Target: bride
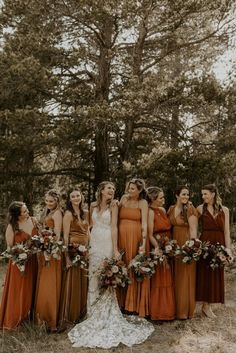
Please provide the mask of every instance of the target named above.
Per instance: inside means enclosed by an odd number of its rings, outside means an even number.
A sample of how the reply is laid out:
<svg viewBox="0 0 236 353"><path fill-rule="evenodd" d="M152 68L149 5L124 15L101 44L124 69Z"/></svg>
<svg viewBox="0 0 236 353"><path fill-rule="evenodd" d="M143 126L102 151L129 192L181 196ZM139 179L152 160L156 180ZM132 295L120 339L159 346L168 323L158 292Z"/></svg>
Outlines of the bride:
<svg viewBox="0 0 236 353"><path fill-rule="evenodd" d="M96 195L96 202L92 204L91 209L92 228L90 242L89 286L88 295L88 315L86 320L76 325L68 334L69 339L73 343L73 347L106 348L115 347L122 343L128 346L141 343L154 331L153 325L145 320L134 316L129 317L128 319L124 318L119 308L115 291L107 289L101 296L99 292L98 280L94 274L105 257L110 258L115 257L119 259L120 255L117 248L117 225L118 207L116 203L112 202L115 190L114 183L105 181L99 184Z"/></svg>

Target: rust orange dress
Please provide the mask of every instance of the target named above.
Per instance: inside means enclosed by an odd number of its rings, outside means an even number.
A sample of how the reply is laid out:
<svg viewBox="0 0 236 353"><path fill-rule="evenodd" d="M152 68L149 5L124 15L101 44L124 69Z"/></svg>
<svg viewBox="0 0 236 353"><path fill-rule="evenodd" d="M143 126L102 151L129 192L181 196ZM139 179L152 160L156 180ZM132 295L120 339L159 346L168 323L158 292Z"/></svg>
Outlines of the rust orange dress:
<svg viewBox="0 0 236 353"><path fill-rule="evenodd" d="M47 266L43 254L39 254L38 259L38 273L36 293L35 304L35 319L38 324L44 323L52 330L56 330L58 322L59 308L60 295L61 289L62 265L62 261L55 259L51 257L49 262L49 266ZM54 229L54 221L51 215L48 215L45 219L45 227L52 229Z"/></svg>
<svg viewBox="0 0 236 353"><path fill-rule="evenodd" d="M207 259L199 259L197 266L197 277L196 300L201 301L209 303L224 303L225 296L224 283L224 268L220 268L212 270L208 263ZM208 241L212 244L216 244L217 242L225 246L224 227L225 229L225 215L223 210L220 210L215 218L206 208L200 218L202 225L202 234L200 238L203 241Z"/></svg>
<svg viewBox="0 0 236 353"><path fill-rule="evenodd" d="M142 241L141 226L141 211L139 208L135 208L121 207L119 214L119 233L118 240L119 248L125 251L123 259L127 266L133 258L138 254L139 245ZM146 278L141 282L137 282L133 273L130 270L130 276L132 283L128 285L128 287L124 289L123 288L118 290L118 301L121 309L131 312L139 314L139 316L144 317L149 315L150 287L150 279ZM149 250L147 245L147 251Z"/></svg>
<svg viewBox="0 0 236 353"><path fill-rule="evenodd" d="M174 287L172 271L173 271L172 264L168 265L170 266L162 265L157 267L155 273L151 279L151 290L150 311L150 315L152 320L173 320L175 316L175 306ZM170 233L171 225L169 219L164 211L160 208L151 208L154 212L154 227L153 234L158 234L162 237L166 237L170 238Z"/></svg>
<svg viewBox="0 0 236 353"><path fill-rule="evenodd" d="M176 258L174 265L174 282L176 305L176 319L187 319L193 317L196 303L195 301L196 279L196 263L186 264L182 262L181 258ZM175 206L171 206L168 212L169 218L172 225L172 235L173 239L177 240L178 245L182 246L185 242L185 241L190 239L189 225L185 221L181 215L175 216L174 212L175 210ZM197 210L190 204L187 211L187 218L194 214L197 218Z"/></svg>
<svg viewBox="0 0 236 353"><path fill-rule="evenodd" d="M23 275L17 267L17 266L13 264L11 260L9 262L6 274L0 310L0 328L9 330L14 329L25 320L30 318L30 314L32 307L34 291L35 276L36 272L35 263L35 257L31 257L27 262L25 266L25 271ZM14 244L23 243L29 239L33 235L37 234L37 229L33 228L31 236L28 234L21 230L15 231Z"/></svg>
<svg viewBox="0 0 236 353"><path fill-rule="evenodd" d="M80 318L86 314L87 302L88 280L88 272L85 270L77 266L71 266L63 275L62 284L62 288L60 304L60 321L61 325L64 322L74 323L78 322ZM69 244L76 243L74 244L88 245L89 237L89 226L87 222L80 222L73 216L70 227L69 240Z"/></svg>

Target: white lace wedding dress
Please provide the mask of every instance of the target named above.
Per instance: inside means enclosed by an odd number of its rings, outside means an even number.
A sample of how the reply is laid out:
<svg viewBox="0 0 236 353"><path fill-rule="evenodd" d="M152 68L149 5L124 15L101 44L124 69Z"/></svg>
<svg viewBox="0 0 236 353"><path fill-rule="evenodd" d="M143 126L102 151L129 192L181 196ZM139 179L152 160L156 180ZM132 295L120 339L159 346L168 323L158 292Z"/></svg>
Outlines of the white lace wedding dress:
<svg viewBox="0 0 236 353"><path fill-rule="evenodd" d="M150 334L154 331L153 325L145 320L136 316L131 316L124 318L119 308L115 291L110 289L106 290L102 295L99 295L98 281L94 273L105 257L112 257L111 215L109 208L100 214L95 207L92 216L93 222L93 226L91 234L90 243L89 285L88 298L88 318L75 326L68 334L69 339L73 343L73 347L86 347L93 348L97 347L104 348L108 348L115 347L122 343L128 346L141 343L147 339Z"/></svg>

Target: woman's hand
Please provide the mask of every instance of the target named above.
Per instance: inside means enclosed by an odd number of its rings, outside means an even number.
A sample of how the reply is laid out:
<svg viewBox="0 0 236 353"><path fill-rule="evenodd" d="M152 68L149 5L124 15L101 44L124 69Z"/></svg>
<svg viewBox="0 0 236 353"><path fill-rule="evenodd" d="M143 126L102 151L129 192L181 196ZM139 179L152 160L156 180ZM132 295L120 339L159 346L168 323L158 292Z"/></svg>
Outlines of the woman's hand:
<svg viewBox="0 0 236 353"><path fill-rule="evenodd" d="M226 252L227 252L230 258L229 257L229 262L233 262L234 258L232 251L230 248L226 248Z"/></svg>
<svg viewBox="0 0 236 353"><path fill-rule="evenodd" d="M155 247L154 250L154 254L158 256L161 256L162 255L162 251L163 250L159 249L159 247Z"/></svg>
<svg viewBox="0 0 236 353"><path fill-rule="evenodd" d="M140 244L138 253L141 254L145 254L145 245L144 244Z"/></svg>
<svg viewBox="0 0 236 353"><path fill-rule="evenodd" d="M119 253L118 249L115 249L114 252L114 257L116 260L120 260L121 256L122 256L120 252Z"/></svg>
<svg viewBox="0 0 236 353"><path fill-rule="evenodd" d="M70 269L68 268L72 267L72 263L69 257L66 257L66 269Z"/></svg>
<svg viewBox="0 0 236 353"><path fill-rule="evenodd" d="M117 207L115 206L119 207L119 201L117 199L113 199L115 200L112 200L111 205L111 207Z"/></svg>

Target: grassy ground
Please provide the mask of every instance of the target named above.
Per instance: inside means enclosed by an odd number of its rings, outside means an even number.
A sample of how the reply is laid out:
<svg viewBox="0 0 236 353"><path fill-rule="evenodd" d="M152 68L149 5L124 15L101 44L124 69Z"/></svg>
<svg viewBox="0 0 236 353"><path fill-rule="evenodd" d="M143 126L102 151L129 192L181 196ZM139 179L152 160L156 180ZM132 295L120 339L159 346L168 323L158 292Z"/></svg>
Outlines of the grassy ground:
<svg viewBox="0 0 236 353"><path fill-rule="evenodd" d="M0 333L0 352L3 353L66 353L90 353L94 352L103 353L109 353L113 352L118 353L185 353L236 353L236 264L234 264L230 270L227 270L226 277L226 305L215 305L214 310L217 315L217 319L209 319L201 316L200 307L197 306L195 318L191 320L181 321L177 320L169 323L157 324L154 323L155 331L149 339L145 343L129 348L122 345L116 348L107 350L99 349L72 348L67 336L67 332L59 334L47 334L44 329L28 325L23 327L18 331ZM0 283L2 283L6 266L1 266L0 273Z"/></svg>

